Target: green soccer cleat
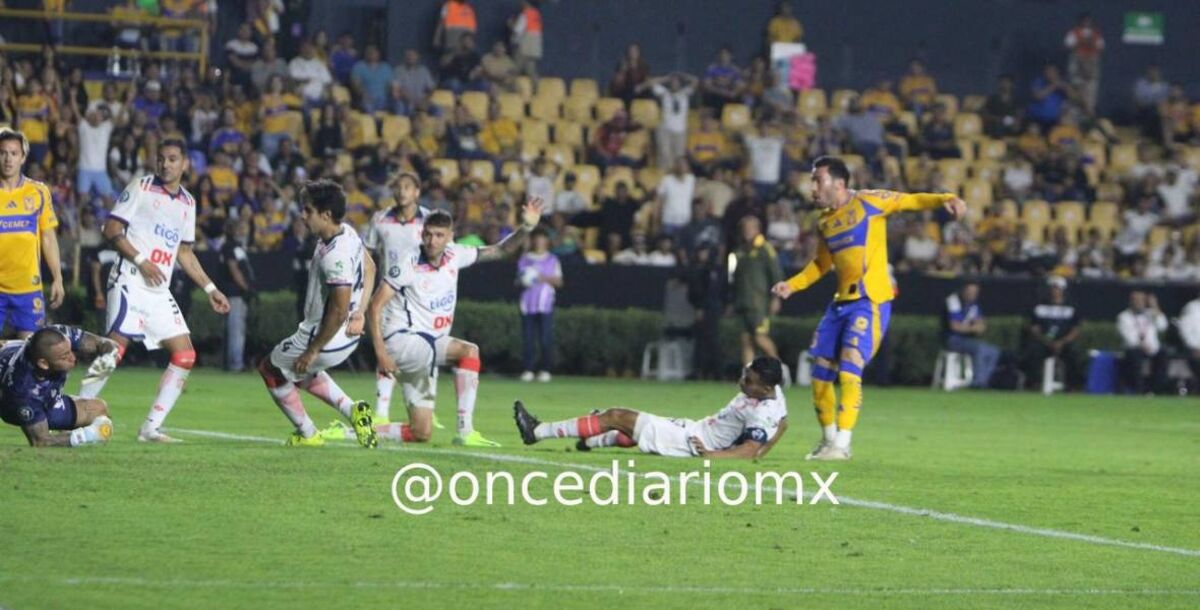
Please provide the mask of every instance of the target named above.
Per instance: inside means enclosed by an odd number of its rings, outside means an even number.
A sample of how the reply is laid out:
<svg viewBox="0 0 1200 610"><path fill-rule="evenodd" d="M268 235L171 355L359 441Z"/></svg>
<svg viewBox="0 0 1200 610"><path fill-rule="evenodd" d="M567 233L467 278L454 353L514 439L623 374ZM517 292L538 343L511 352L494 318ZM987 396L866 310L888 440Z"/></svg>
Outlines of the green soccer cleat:
<svg viewBox="0 0 1200 610"><path fill-rule="evenodd" d="M298 432L292 434L286 442L284 446L293 447L318 447L325 445L325 439L319 434L307 438Z"/></svg>
<svg viewBox="0 0 1200 610"><path fill-rule="evenodd" d="M497 448L502 446L498 443L484 438L480 432L476 430L465 436L456 436L453 440L453 444L466 447L474 447Z"/></svg>
<svg viewBox="0 0 1200 610"><path fill-rule="evenodd" d="M373 448L377 447L377 438L372 418L372 410L370 405L364 401L358 401L353 406L351 410L351 421L358 443L365 448Z"/></svg>
<svg viewBox="0 0 1200 610"><path fill-rule="evenodd" d="M441 424L435 412L432 420L433 427L436 429L441 430L445 429L445 425Z"/></svg>
<svg viewBox="0 0 1200 610"><path fill-rule="evenodd" d="M334 420L325 428L318 431L317 435L325 440L334 441L340 441L355 438L357 436L352 428L340 420Z"/></svg>

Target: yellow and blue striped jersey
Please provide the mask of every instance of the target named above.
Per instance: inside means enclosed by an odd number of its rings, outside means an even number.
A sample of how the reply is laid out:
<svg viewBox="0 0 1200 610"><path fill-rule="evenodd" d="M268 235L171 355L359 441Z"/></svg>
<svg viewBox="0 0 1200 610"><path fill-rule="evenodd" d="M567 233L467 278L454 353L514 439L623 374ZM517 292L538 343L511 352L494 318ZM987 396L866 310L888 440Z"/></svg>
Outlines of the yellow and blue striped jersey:
<svg viewBox="0 0 1200 610"><path fill-rule="evenodd" d="M816 257L799 273L788 280L788 284L796 291L803 290L815 283L832 268L838 276L838 286L834 301L851 301L866 298L878 304L894 299L894 291L888 270L886 217L895 212L935 209L954 198L954 194L911 194L880 190L862 190L854 192L850 203L839 208L826 210L817 218L820 237Z"/></svg>
<svg viewBox="0 0 1200 610"><path fill-rule="evenodd" d="M41 237L44 232L54 230L58 225L49 189L45 184L21 176L17 186L12 189L0 189L0 253L0 293L11 294L24 294L41 289L40 265Z"/></svg>

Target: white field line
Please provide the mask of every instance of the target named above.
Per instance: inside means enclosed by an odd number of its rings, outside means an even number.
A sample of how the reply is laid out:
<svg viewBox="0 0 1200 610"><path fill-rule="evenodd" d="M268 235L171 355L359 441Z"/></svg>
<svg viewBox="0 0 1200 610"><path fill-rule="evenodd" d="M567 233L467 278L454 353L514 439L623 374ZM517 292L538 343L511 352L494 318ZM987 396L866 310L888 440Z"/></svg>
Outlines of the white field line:
<svg viewBox="0 0 1200 610"><path fill-rule="evenodd" d="M569 593L626 593L659 594L757 595L948 596L1149 596L1200 597L1200 589L1028 588L810 588L798 587L714 587L679 585L536 584L513 582L482 583L478 582L388 581L321 581L156 579L100 576L52 578L0 574L0 582L51 584L66 586L114 586L213 589L270 589L275 590L344 588L473 591L515 591Z"/></svg>
<svg viewBox="0 0 1200 610"><path fill-rule="evenodd" d="M1099 545L1152 551L1200 558L1200 550L1128 541L1047 528L1034 527L926 509L869 500L863 500L837 495L840 504L926 518L946 522L1008 531L1050 538L1083 542ZM583 470L602 473L608 469L585 464L558 462L516 455L407 445L381 445L381 449L405 452L450 455L495 461L554 467L569 470ZM221 439L262 443L281 444L281 439L204 430L172 429L172 431L197 436ZM795 498L795 493L784 489L785 496ZM764 487L762 491L773 493L777 491L772 487ZM691 484L702 485L702 481L688 480ZM341 446L356 448L357 446L346 444ZM811 493L805 493L804 498L811 497Z"/></svg>

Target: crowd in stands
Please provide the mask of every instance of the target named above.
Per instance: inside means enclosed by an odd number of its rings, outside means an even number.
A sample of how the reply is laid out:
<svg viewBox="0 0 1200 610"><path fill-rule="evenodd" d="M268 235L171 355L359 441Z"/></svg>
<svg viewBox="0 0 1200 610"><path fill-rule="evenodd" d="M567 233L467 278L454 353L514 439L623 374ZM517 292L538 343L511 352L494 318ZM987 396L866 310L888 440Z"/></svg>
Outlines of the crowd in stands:
<svg viewBox="0 0 1200 610"><path fill-rule="evenodd" d="M818 155L840 155L852 166L854 187L961 193L972 214L960 223L934 213L896 217L889 226L889 245L895 267L951 275L978 273L1200 280L1200 242L1196 190L1200 165L1200 108L1152 65L1130 93L1137 123L1119 126L1094 111L1103 38L1086 16L1066 36L1062 61L1049 63L1024 92L1006 75L991 93L959 96L944 93L921 61L913 60L903 74L885 75L865 91L811 89L794 91L776 77L765 55L742 58L723 48L700 75L663 72L631 44L607 82L539 74L543 24L538 1L525 0L509 22L510 39L480 46L475 12L467 0L446 1L429 57L415 48L389 59L376 44L318 31L295 50L264 2L223 46L224 57L202 75L190 64L143 62L129 81L85 82L84 72L47 47L41 55L0 55L0 122L21 129L32 143L26 174L51 186L65 242L98 246L102 220L125 184L151 170L161 140L180 136L191 146L188 187L198 201L198 249L217 250L234 225L246 230L251 251L299 250L307 237L297 207L298 184L310 178L334 178L344 185L350 200L349 222L361 227L392 200L389 179L401 170L416 171L424 181L421 205L455 214L460 242L492 243L513 229L514 211L528 195L548 201L550 250L564 261L671 266L694 263L700 250L731 251L738 246L740 219L755 215L787 271L811 260L816 248L815 211L808 200L808 164ZM766 27L766 42L799 42L805 30L787 2Z"/></svg>

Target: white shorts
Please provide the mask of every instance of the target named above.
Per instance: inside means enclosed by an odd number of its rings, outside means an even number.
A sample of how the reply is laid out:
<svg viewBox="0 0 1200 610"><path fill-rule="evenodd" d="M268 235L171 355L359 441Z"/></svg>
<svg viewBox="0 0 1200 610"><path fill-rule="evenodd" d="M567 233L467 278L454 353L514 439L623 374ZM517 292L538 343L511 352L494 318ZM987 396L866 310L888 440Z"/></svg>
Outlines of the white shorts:
<svg viewBox="0 0 1200 610"><path fill-rule="evenodd" d="M385 335L385 346L389 356L396 362L397 370L393 373L401 384L406 404L411 407L431 409L435 407L438 366L446 363L446 351L450 340L448 336L436 337L422 333L414 333L407 331L396 331Z"/></svg>
<svg viewBox="0 0 1200 610"><path fill-rule="evenodd" d="M312 333L300 331L277 344L270 356L270 363L278 368L286 379L294 383L300 382L318 373L337 366L346 360L355 350L359 339L345 336L344 329L339 331L308 367L307 372L302 375L295 371L294 366L296 359L306 350Z"/></svg>
<svg viewBox="0 0 1200 610"><path fill-rule="evenodd" d="M176 302L168 290L150 290L133 282L117 282L110 287L107 293L106 318L107 335L115 332L132 340L142 342L148 350L159 349L162 341L184 335L189 335L190 331Z"/></svg>
<svg viewBox="0 0 1200 610"><path fill-rule="evenodd" d="M644 452L669 457L692 457L697 455L694 451L689 440L695 421L681 418L666 418L642 412L638 416L634 431L633 440L638 443L638 448Z"/></svg>

